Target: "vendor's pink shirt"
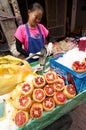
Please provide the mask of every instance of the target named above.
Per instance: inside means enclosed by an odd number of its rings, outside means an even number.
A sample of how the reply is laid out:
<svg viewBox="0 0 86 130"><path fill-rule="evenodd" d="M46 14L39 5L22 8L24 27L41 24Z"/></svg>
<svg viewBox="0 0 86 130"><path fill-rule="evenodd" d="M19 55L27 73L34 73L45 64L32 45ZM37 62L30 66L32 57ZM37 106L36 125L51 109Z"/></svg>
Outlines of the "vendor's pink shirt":
<svg viewBox="0 0 86 130"><path fill-rule="evenodd" d="M17 29L14 35L14 37L18 39L24 46L24 48L27 52L28 48L28 45L29 41L28 40L28 36L26 31L25 24L21 25L17 28ZM44 40L45 42L45 40L48 35L48 31L42 24L38 24L41 30ZM30 31L31 37L35 36L33 35L39 34L38 28L31 28L29 29Z"/></svg>

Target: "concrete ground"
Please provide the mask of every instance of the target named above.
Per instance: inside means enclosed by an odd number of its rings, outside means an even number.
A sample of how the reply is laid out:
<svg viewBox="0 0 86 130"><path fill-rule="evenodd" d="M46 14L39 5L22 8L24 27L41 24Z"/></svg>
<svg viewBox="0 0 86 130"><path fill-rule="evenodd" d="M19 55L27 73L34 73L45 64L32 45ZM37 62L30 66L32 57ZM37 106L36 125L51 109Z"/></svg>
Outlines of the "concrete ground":
<svg viewBox="0 0 86 130"><path fill-rule="evenodd" d="M71 130L86 130L86 102L80 105L74 110L70 113L73 120L73 122L70 128L68 129Z"/></svg>
<svg viewBox="0 0 86 130"><path fill-rule="evenodd" d="M48 126L44 129L42 130L86 130L86 102L78 106L70 112L70 116L72 117L72 121L73 120L71 125L69 129L66 124L66 123L69 122L69 119L71 123L71 121L70 117L67 117L65 116L61 118L63 119L59 120L58 120ZM60 127L63 126L62 128Z"/></svg>

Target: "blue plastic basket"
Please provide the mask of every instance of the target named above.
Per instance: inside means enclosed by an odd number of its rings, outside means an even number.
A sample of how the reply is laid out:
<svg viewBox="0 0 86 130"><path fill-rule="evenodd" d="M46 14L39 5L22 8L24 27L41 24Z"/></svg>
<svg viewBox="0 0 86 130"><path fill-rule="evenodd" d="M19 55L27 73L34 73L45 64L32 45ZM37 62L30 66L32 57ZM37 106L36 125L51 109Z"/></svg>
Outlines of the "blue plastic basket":
<svg viewBox="0 0 86 130"><path fill-rule="evenodd" d="M53 58L50 60L50 67L53 68L54 71L61 77L65 79L64 82L65 80L65 84L68 84L72 82L74 83L78 93L84 91L82 90L86 90L86 72L80 73L78 73L67 67L59 63L58 64L58 59L63 56L63 54L61 55L57 56L59 57Z"/></svg>

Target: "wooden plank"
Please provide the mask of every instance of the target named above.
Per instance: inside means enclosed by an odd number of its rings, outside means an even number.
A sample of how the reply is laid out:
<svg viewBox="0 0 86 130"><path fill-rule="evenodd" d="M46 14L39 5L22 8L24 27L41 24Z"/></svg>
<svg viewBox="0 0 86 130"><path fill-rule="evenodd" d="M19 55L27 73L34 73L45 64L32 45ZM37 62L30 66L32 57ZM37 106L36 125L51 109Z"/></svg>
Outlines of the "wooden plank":
<svg viewBox="0 0 86 130"><path fill-rule="evenodd" d="M0 22L3 32L4 33L9 46L9 47L13 44L15 40L13 35L14 35L15 32L17 27L16 28L15 19L8 19L9 16L10 17L14 17L9 4L8 0L3 1L5 0L0 0L0 16L5 17L7 17L7 19L3 20L0 21Z"/></svg>
<svg viewBox="0 0 86 130"><path fill-rule="evenodd" d="M17 1L18 0L9 0L11 5L12 5L14 13L16 17L16 21L18 25L22 24L22 22L23 24L22 19L19 8Z"/></svg>
<svg viewBox="0 0 86 130"><path fill-rule="evenodd" d="M72 6L72 10L71 23L71 32L73 32L75 28L76 15L77 7L77 0L73 0Z"/></svg>
<svg viewBox="0 0 86 130"><path fill-rule="evenodd" d="M53 0L55 1L51 0L52 1L48 0L45 0L46 11L47 25L48 30L49 28L50 33L52 36L53 37L57 37L57 38L65 36L66 30L66 10L67 0Z"/></svg>

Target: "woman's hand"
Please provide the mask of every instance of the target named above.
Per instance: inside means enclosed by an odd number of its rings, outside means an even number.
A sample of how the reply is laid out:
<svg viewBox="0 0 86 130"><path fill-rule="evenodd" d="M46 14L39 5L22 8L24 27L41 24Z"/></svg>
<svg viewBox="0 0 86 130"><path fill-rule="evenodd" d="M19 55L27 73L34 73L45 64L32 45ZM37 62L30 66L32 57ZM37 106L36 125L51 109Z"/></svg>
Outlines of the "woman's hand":
<svg viewBox="0 0 86 130"><path fill-rule="evenodd" d="M47 47L47 56L51 55L52 53L52 49L53 47L52 42L49 42L49 43Z"/></svg>
<svg viewBox="0 0 86 130"><path fill-rule="evenodd" d="M39 52L35 53L31 53L30 52L29 57L32 57L34 59L38 59L41 53Z"/></svg>

